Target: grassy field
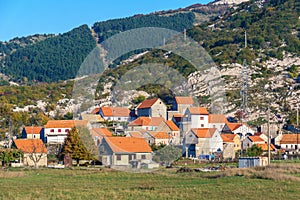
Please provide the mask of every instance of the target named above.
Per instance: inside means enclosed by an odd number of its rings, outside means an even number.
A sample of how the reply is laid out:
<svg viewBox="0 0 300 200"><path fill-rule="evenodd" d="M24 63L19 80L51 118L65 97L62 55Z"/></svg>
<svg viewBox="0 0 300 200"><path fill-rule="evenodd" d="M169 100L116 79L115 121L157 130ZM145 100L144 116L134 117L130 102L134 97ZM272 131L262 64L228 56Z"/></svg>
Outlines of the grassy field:
<svg viewBox="0 0 300 200"><path fill-rule="evenodd" d="M42 169L34 170L14 169L4 170L0 171L0 199L195 199L287 199L291 200L300 198L300 167L298 163L297 164L281 165L275 164L268 168L242 169L230 169L220 172L212 172L206 173L202 172L176 173L176 169L163 169L149 173L134 173L115 171L111 169L95 169L91 170L83 169Z"/></svg>

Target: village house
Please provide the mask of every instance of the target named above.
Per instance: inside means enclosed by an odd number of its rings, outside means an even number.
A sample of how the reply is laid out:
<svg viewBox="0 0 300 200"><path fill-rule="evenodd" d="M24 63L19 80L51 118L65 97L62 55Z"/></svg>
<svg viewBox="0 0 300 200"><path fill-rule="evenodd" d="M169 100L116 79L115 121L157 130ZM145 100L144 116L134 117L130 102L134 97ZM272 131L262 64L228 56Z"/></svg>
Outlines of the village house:
<svg viewBox="0 0 300 200"><path fill-rule="evenodd" d="M244 139L246 140L244 140L242 145L243 149L246 149L252 147L255 143L256 145L260 144L264 144L266 143L261 137L257 136L249 136Z"/></svg>
<svg viewBox="0 0 300 200"><path fill-rule="evenodd" d="M300 134L282 134L281 139L279 141L281 149L284 149L286 153L291 154L293 154L300 153Z"/></svg>
<svg viewBox="0 0 300 200"><path fill-rule="evenodd" d="M165 119L167 119L167 107L162 100L158 98L153 98L155 99L145 100L142 102L137 106L137 116L139 117L143 116L146 117L161 117Z"/></svg>
<svg viewBox="0 0 300 200"><path fill-rule="evenodd" d="M142 129L148 131L156 131L157 129L165 119L162 117L138 117L137 119L133 121L128 124L128 130L133 131L138 131Z"/></svg>
<svg viewBox="0 0 300 200"><path fill-rule="evenodd" d="M230 122L226 123L223 129L222 130L223 133L230 133L237 134L239 135L241 139L245 139L245 137L249 136L254 135L255 132L249 126L244 123L228 123Z"/></svg>
<svg viewBox="0 0 300 200"><path fill-rule="evenodd" d="M173 104L173 109L174 111L178 111L179 114L184 114L187 108L192 107L193 107L194 101L192 97L178 96L176 97L175 98L175 102Z"/></svg>
<svg viewBox="0 0 300 200"><path fill-rule="evenodd" d="M235 157L236 152L235 149L235 144L233 139L229 137L227 137L228 134L221 134L221 135L223 142L223 159L234 159ZM234 134L230 134L231 135L232 135ZM237 137L239 137L238 135Z"/></svg>
<svg viewBox="0 0 300 200"><path fill-rule="evenodd" d="M209 127L212 128L217 128L217 129L220 133L224 127L227 122L228 124L228 122L225 115L221 114L209 114L208 119Z"/></svg>
<svg viewBox="0 0 300 200"><path fill-rule="evenodd" d="M168 133L171 137L171 139L170 143L174 145L179 145L181 143L180 132L179 128L178 128L174 122L170 120L166 120L161 123L157 129L157 131L160 131Z"/></svg>
<svg viewBox="0 0 300 200"><path fill-rule="evenodd" d="M25 126L22 131L21 137L23 138L32 139L40 139L42 135L43 138L44 132L44 131L43 127L26 126Z"/></svg>
<svg viewBox="0 0 300 200"><path fill-rule="evenodd" d="M171 143L172 137L171 135L165 132L159 131L147 131L149 132L145 132L149 135L149 137L145 137L146 141L151 145L154 144L158 146L161 145L169 145Z"/></svg>
<svg viewBox="0 0 300 200"><path fill-rule="evenodd" d="M223 142L220 134L217 130L216 128L192 128L186 135L184 139L184 152L186 156L191 157L196 157L208 155L213 153L222 151L223 149Z"/></svg>
<svg viewBox="0 0 300 200"><path fill-rule="evenodd" d="M124 137L105 137L103 143L99 146L100 160L103 165L112 167L116 166L133 167L139 168L143 163L147 164L151 163L152 159L152 151L149 145L144 138Z"/></svg>
<svg viewBox="0 0 300 200"><path fill-rule="evenodd" d="M90 130L90 134L93 138L93 142L94 141L96 146L97 146L102 143L104 137L112 137L113 135L111 131L110 131L106 128L93 128L91 129Z"/></svg>
<svg viewBox="0 0 300 200"><path fill-rule="evenodd" d="M208 124L209 117L208 119L209 114L206 108L204 107L191 107L186 110L186 111L183 119L181 123L181 127L180 127L183 134L188 132L190 129L197 128L209 128L209 122Z"/></svg>
<svg viewBox="0 0 300 200"><path fill-rule="evenodd" d="M90 124L85 120L49 120L45 126L44 125L44 130L45 136L41 138L45 143L62 144L64 143L65 137L66 139L68 133L72 128L77 127L85 127L90 128Z"/></svg>
<svg viewBox="0 0 300 200"><path fill-rule="evenodd" d="M22 162L24 166L29 166L37 168L38 167L43 166L47 166L47 150L42 140L40 139L17 139L13 141L13 146L24 153Z"/></svg>
<svg viewBox="0 0 300 200"><path fill-rule="evenodd" d="M100 116L105 120L110 121L127 122L131 121L130 120L130 110L128 108L120 107L101 107L99 111Z"/></svg>

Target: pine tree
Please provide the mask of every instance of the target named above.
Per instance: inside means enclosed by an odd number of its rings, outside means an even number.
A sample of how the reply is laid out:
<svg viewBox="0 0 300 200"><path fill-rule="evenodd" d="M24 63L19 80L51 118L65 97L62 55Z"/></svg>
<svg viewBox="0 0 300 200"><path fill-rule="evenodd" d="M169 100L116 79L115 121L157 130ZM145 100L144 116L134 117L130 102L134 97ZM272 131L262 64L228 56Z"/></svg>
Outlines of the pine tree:
<svg viewBox="0 0 300 200"><path fill-rule="evenodd" d="M73 160L74 158L77 162L77 166L79 165L79 161L82 160L86 160L91 159L91 155L88 151L86 147L84 145L79 136L79 131L74 126L69 132L66 139L65 140L62 150L62 155L65 155L69 153L71 156Z"/></svg>

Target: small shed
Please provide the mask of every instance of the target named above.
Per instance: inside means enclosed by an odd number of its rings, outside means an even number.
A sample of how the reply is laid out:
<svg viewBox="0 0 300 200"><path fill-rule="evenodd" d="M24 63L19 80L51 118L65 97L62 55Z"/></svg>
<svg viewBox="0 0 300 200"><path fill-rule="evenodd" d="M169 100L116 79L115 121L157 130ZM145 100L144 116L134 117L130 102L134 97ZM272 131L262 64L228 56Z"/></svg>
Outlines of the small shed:
<svg viewBox="0 0 300 200"><path fill-rule="evenodd" d="M239 157L238 167L241 168L246 168L260 166L266 166L268 163L267 157L241 157L240 159Z"/></svg>

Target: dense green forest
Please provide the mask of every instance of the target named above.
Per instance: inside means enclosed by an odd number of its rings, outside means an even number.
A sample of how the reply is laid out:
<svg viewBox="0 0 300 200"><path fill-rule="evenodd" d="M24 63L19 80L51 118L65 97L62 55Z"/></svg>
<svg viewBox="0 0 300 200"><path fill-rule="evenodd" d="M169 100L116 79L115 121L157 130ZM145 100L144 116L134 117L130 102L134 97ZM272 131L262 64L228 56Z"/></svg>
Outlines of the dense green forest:
<svg viewBox="0 0 300 200"><path fill-rule="evenodd" d="M91 34L89 27L87 25L83 25L68 32L54 37L48 38L42 41L32 45L28 45L23 48L20 48L11 54L8 55L4 61L4 66L1 71L12 76L14 80L28 81L51 82L73 78L74 78L82 62L89 53L96 45L95 41Z"/></svg>
<svg viewBox="0 0 300 200"><path fill-rule="evenodd" d="M187 29L192 27L195 17L191 11L187 13L181 13L168 16L161 16L152 14L150 15L136 15L136 16L119 19L115 19L102 22L95 23L92 27L97 34L98 35L99 43L110 37L115 34L132 29L144 27L157 27L170 29L178 31L182 31L186 28Z"/></svg>

